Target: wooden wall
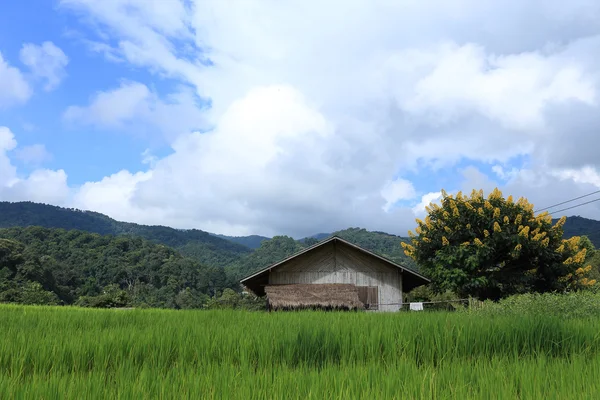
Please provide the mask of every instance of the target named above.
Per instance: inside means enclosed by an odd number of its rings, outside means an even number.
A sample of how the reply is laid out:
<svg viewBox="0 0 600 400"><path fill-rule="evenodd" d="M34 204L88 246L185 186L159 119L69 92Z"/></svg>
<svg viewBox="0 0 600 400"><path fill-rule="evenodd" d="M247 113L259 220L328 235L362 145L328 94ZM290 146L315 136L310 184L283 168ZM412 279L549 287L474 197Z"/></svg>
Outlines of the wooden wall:
<svg viewBox="0 0 600 400"><path fill-rule="evenodd" d="M402 277L401 270L341 242L333 241L325 245L297 257L278 267L269 274L269 284L287 284L304 283L308 284L331 283L349 283L358 286L377 286L380 304L396 303L402 303ZM379 311L395 311L401 308L399 304L393 305L383 305L379 306Z"/></svg>

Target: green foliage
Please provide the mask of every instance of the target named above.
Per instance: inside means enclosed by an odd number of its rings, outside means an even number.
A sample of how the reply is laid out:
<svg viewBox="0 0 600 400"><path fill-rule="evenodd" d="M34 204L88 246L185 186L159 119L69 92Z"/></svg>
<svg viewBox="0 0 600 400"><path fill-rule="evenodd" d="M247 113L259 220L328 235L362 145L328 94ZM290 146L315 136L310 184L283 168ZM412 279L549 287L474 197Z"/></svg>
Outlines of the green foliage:
<svg viewBox="0 0 600 400"><path fill-rule="evenodd" d="M425 221L418 220L417 235L411 245L404 243L407 255L412 256L422 267L425 274L432 279L432 289L437 292L452 291L463 297L472 296L482 299L499 299L516 293L562 291L593 285L594 281L585 276L588 271L583 269L586 251L579 246L579 236L563 241L562 219L553 226L550 216L546 213L534 216L533 205L522 198L513 203L511 196L506 200L496 188L486 200L483 196L483 191L473 191L470 198L459 193L455 198L444 193L441 204L428 207L429 214Z"/></svg>
<svg viewBox="0 0 600 400"><path fill-rule="evenodd" d="M503 299L498 302L486 301L479 307L469 310L469 312L485 316L527 316L531 317L539 315L554 316L561 318L600 318L600 293L595 293L591 291L582 291L567 294L545 293L541 294L537 293L533 293L516 295Z"/></svg>
<svg viewBox="0 0 600 400"><path fill-rule="evenodd" d="M250 248L216 236L200 230L182 230L161 226L149 226L116 221L100 213L70 209L30 202L0 202L0 228L38 226L49 228L60 228L68 230L78 230L105 235L116 235L136 236L177 249L184 255L195 259L203 265L210 266L224 266L251 252Z"/></svg>
<svg viewBox="0 0 600 400"><path fill-rule="evenodd" d="M225 268L230 277L230 282L236 282L243 277L253 272L284 259L303 249L303 246L292 238L287 236L276 236L270 240L263 241L258 249L236 262Z"/></svg>
<svg viewBox="0 0 600 400"><path fill-rule="evenodd" d="M231 289L225 289L220 297L210 299L206 304L206 308L211 309L242 309L252 311L258 311L266 309L266 300L255 296L251 294L242 293L238 293Z"/></svg>
<svg viewBox="0 0 600 400"><path fill-rule="evenodd" d="M598 318L564 320L553 316L493 316L450 313L328 313L324 312L256 313L239 311L99 310L50 307L2 306L0 310L0 391L6 398L47 398L78 399L87 392L93 398L111 398L344 399L348 398L473 399L491 398L508 399L550 399L595 398L600 390L600 337L598 333Z"/></svg>
<svg viewBox="0 0 600 400"><path fill-rule="evenodd" d="M260 247L261 243L266 240L269 240L270 238L262 236L257 235L241 236L230 236L217 234L216 236L244 246L253 249Z"/></svg>
<svg viewBox="0 0 600 400"><path fill-rule="evenodd" d="M39 282L26 282L22 287L20 291L16 297L17 302L21 304L30 305L59 305L60 301L58 297L55 293L45 290Z"/></svg>
<svg viewBox="0 0 600 400"><path fill-rule="evenodd" d="M104 288L104 289L100 295L94 296L81 296L74 304L81 307L117 308L125 307L131 304L131 299L126 291L121 289L117 284L111 284Z"/></svg>
<svg viewBox="0 0 600 400"><path fill-rule="evenodd" d="M174 250L163 245L155 244L138 237L99 235L80 231L35 227L0 229L0 301L33 304L75 304L91 307L113 307L142 306L176 308L199 308L206 299L229 286L223 269L216 267L204 267L196 261L182 256Z"/></svg>

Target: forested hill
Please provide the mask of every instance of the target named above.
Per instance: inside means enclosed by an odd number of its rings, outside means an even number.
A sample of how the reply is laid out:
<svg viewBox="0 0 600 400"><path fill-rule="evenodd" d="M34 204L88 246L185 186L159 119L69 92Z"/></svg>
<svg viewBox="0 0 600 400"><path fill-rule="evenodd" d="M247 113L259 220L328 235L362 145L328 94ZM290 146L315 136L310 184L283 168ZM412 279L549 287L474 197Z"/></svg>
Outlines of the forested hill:
<svg viewBox="0 0 600 400"><path fill-rule="evenodd" d="M193 258L206 266L225 266L251 252L250 248L200 230L180 230L162 226L149 226L132 223L120 222L100 213L70 209L30 202L0 202L0 228L36 226L51 228L73 229L106 235L127 235L138 236L153 242L163 244L176 249L184 255Z"/></svg>
<svg viewBox="0 0 600 400"><path fill-rule="evenodd" d="M240 236L229 236L218 234L213 234L220 238L228 240L242 245L247 247L251 249L255 249L259 247L263 241L271 239L270 238L258 235Z"/></svg>
<svg viewBox="0 0 600 400"><path fill-rule="evenodd" d="M73 304L106 307L141 306L183 308L201 307L211 295L233 285L227 281L223 268L202 266L199 262L182 256L174 250L164 245L152 243L139 237L102 235L74 230L55 229L38 227L0 229L0 302L13 302L29 304Z"/></svg>

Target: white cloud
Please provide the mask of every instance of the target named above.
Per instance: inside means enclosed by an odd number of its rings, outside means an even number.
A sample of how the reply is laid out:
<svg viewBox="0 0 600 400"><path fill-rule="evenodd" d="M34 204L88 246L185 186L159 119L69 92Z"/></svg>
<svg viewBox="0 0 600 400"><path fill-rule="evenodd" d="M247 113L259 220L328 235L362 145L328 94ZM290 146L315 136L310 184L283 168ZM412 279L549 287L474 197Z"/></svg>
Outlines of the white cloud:
<svg viewBox="0 0 600 400"><path fill-rule="evenodd" d="M23 64L30 68L34 77L44 79L46 82L43 88L47 91L55 89L66 76L65 68L70 60L61 49L48 40L39 45L28 43L24 44L20 51L20 59Z"/></svg>
<svg viewBox="0 0 600 400"><path fill-rule="evenodd" d="M202 111L193 93L188 88L183 88L179 91L168 96L166 100L162 100L144 84L138 82L124 81L118 88L111 90L97 93L92 97L88 106L69 106L63 115L63 119L71 123L131 131L139 130L148 131L159 131L169 139L173 139L180 134L189 132L202 127L206 124Z"/></svg>
<svg viewBox="0 0 600 400"><path fill-rule="evenodd" d="M571 180L577 183L590 184L600 188L600 174L596 168L589 166L578 169L571 169L557 170L552 173L556 176L563 180Z"/></svg>
<svg viewBox="0 0 600 400"><path fill-rule="evenodd" d="M94 125L119 126L134 119L140 115L149 112L147 101L150 96L150 90L143 84L135 82L125 82L118 88L110 91L97 93L91 100L90 106L85 107L75 106L71 106L64 112L64 118L68 120Z"/></svg>
<svg viewBox="0 0 600 400"><path fill-rule="evenodd" d="M27 176L22 176L12 164L8 154L11 151L17 148L17 142L12 132L6 127L0 127L0 201L35 201L49 203L63 206L68 199L71 191L67 185L67 174L62 170L55 171L46 169L38 169L34 170Z"/></svg>
<svg viewBox="0 0 600 400"><path fill-rule="evenodd" d="M210 100L210 110L204 111L189 92L176 93L177 99L163 100L143 83L125 82L117 89L97 94L87 106L73 106L64 114L69 121L118 129L156 126L172 143L173 154L151 162L147 172L124 171L84 187L77 206L93 208L124 219L235 233L284 233L301 235L355 225L401 233L413 225L412 218L438 195L440 181L427 180L430 170L448 171L464 160L502 166L494 169L506 189L551 201L553 182L576 193L591 186L572 174L565 180L544 171L599 168L598 96L600 66L600 2L579 0L568 3L550 0L480 2L475 0L403 2L371 1L332 1L323 3L246 1L233 8L225 1L155 1L150 8L143 0L112 1L62 0L63 6L92 22L100 34L89 42L109 57L193 87L197 95ZM469 191L474 187L488 189L498 184L474 166L455 170L451 186ZM414 208L391 207L399 199L415 197L413 183L403 177L416 172L428 192ZM527 170L510 164L516 155L532 158ZM206 133L191 132L199 125L212 128Z"/></svg>
<svg viewBox="0 0 600 400"><path fill-rule="evenodd" d="M24 103L28 100L32 93L31 89L20 70L15 67L10 66L7 61L6 62L0 52L0 109L16 104Z"/></svg>
<svg viewBox="0 0 600 400"><path fill-rule="evenodd" d="M20 160L26 164L35 165L39 165L45 162L52 160L52 156L43 144L35 144L33 145L27 146L19 148L15 151L15 157Z"/></svg>
<svg viewBox="0 0 600 400"><path fill-rule="evenodd" d="M426 211L425 207L429 206L431 203L435 203L439 201L442 197L442 192L432 192L426 194L421 197L421 201L415 206L412 209L415 215L420 216L425 215Z"/></svg>
<svg viewBox="0 0 600 400"><path fill-rule="evenodd" d="M381 192L382 197L386 200L386 204L384 206L384 210L387 211L391 210L395 203L402 200L408 200L413 199L416 195L415 189L411 182L403 179L397 179L387 183L383 188Z"/></svg>

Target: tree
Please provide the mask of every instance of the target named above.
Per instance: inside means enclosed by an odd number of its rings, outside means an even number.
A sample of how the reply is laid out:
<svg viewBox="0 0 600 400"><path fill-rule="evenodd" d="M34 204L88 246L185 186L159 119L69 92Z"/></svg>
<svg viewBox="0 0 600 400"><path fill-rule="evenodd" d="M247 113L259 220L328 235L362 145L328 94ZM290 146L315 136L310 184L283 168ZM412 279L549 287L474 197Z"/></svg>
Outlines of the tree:
<svg viewBox="0 0 600 400"><path fill-rule="evenodd" d="M581 246L579 237L562 240L565 217L561 218L553 227L551 216L546 212L535 215L533 205L523 198L514 203L511 195L505 199L499 189L494 189L485 200L482 190L472 192L470 197L459 192L455 197L442 191L441 205L433 204L427 207L428 215L424 221L417 219L416 235L410 232L412 244L402 243L406 254L411 257L422 267L422 271L432 279L432 289L438 293L450 290L461 296L472 296L482 299L498 299L512 294L530 292L562 291L592 286L597 282L587 277L592 266L583 267L587 249Z"/></svg>
<svg viewBox="0 0 600 400"><path fill-rule="evenodd" d="M22 287L19 300L19 303L23 304L32 305L56 305L60 304L60 300L56 294L50 291L46 291L39 282L28 282Z"/></svg>

